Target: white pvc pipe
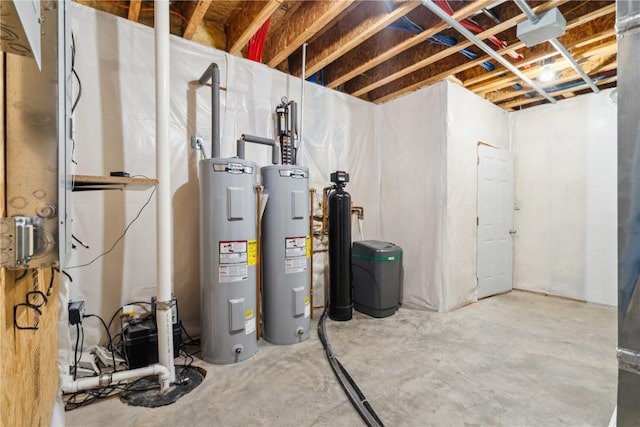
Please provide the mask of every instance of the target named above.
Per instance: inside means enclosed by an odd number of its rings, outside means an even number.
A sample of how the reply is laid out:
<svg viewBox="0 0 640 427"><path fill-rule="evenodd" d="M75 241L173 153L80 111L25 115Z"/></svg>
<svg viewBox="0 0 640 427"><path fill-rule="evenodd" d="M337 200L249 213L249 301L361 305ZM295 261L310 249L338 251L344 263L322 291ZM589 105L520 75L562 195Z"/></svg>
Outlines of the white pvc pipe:
<svg viewBox="0 0 640 427"><path fill-rule="evenodd" d="M112 384L127 380L135 379L158 374L161 378L169 376L169 370L164 366L155 364L146 367L130 370L111 373L93 377L83 378L64 384L62 388L63 393L74 393L80 391L88 390L108 386Z"/></svg>
<svg viewBox="0 0 640 427"><path fill-rule="evenodd" d="M528 85L551 103L556 103L557 101L545 91L542 87L537 84L490 47L483 41L468 30L431 0L421 0L421 3L457 31L510 71L524 81Z"/></svg>
<svg viewBox="0 0 640 427"><path fill-rule="evenodd" d="M173 337L171 309L172 223L170 184L169 123L169 65L169 0L156 0L154 14L155 32L156 106L156 172L158 181L157 196L157 294L156 316L158 335L158 347L159 363L168 369L168 376L160 377L162 390L166 390L175 379L175 374L173 352Z"/></svg>

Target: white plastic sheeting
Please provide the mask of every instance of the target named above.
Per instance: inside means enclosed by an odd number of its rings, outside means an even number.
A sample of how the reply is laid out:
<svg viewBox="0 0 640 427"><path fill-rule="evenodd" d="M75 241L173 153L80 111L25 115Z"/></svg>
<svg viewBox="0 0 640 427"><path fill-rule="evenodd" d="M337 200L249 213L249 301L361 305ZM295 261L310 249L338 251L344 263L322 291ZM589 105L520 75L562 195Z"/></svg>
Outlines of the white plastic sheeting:
<svg viewBox="0 0 640 427"><path fill-rule="evenodd" d="M440 83L382 105L379 114L382 122L380 139L381 163L381 227L383 240L390 241L402 247L404 276L403 302L405 306L438 310L445 308L446 258L446 104L447 88L446 83Z"/></svg>
<svg viewBox="0 0 640 427"><path fill-rule="evenodd" d="M551 105L536 107L511 114L511 133L515 162L515 197L517 209L514 216L517 232L515 244L515 287L616 306L617 301L617 108L611 98L612 90L607 90L597 94L585 95Z"/></svg>
<svg viewBox="0 0 640 427"><path fill-rule="evenodd" d="M445 288L445 301L444 310L448 311L475 301L477 282L476 276L477 220L477 147L479 141L497 148L509 150L508 113L458 85L447 82L447 204L446 237L447 280Z"/></svg>
<svg viewBox="0 0 640 427"><path fill-rule="evenodd" d="M221 152L223 157L235 156L235 141L244 133L267 137L275 137L273 111L283 95L300 102L300 80L268 68L177 37L171 37L171 94L170 117L171 187L173 210L173 287L179 302L179 315L194 335L199 331L198 162L200 154L191 150L190 137L196 134L211 140L210 89L194 83L211 62L216 62L221 68L221 84L228 89L221 94L222 137ZM82 82L82 97L77 107L75 121L75 146L76 174L108 175L110 171L126 171L133 175L155 176L154 50L153 29L73 3L71 11L76 44L76 68ZM114 249L88 266L67 270L71 275L70 298L87 300L87 311L102 315L107 321L120 305L134 301L148 301L155 294L156 278L155 198L151 189L144 191L102 191L73 193L73 234L90 245L88 250L79 246L73 253L69 266L83 265L110 248L146 202L151 201ZM378 236L379 200L377 157L374 117L376 105L306 82L304 113L304 147L300 161L310 168L310 185L318 189L329 185L329 173L338 169L350 171L351 181L347 188L356 204L365 208L365 236ZM246 144L246 157L264 166L271 162L268 147ZM316 303L321 305L324 280L321 269L315 280ZM99 325L86 325L87 343L95 343L100 332ZM212 150L207 142L205 150L209 156ZM316 266L324 255L318 254Z"/></svg>
<svg viewBox="0 0 640 427"><path fill-rule="evenodd" d="M443 82L385 104L380 114L384 121L381 129L382 231L383 238L401 246L404 251L404 303L408 306L448 311L476 300L476 262L477 152L478 141L508 150L508 118L506 112L455 84Z"/></svg>

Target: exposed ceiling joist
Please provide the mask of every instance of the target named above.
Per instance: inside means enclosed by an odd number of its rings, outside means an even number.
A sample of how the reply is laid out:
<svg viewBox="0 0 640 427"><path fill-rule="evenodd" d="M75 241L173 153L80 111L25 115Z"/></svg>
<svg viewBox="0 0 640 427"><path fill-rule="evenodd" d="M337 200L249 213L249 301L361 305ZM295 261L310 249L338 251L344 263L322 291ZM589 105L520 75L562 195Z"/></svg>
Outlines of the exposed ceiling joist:
<svg viewBox="0 0 640 427"><path fill-rule="evenodd" d="M447 24L440 22L420 33L409 37L404 34L389 34L389 32L379 33L331 64L325 71L325 76L327 87L334 88L366 72L376 66L423 42L429 38L448 28ZM453 16L459 20L466 18L488 6L492 2L489 0L479 0L468 4L456 12Z"/></svg>
<svg viewBox="0 0 640 427"><path fill-rule="evenodd" d="M424 43L398 55L393 62L385 63L367 72L367 76L362 76L352 80L345 88L345 92L350 93L355 96L361 96L375 89L447 57L473 45L470 41L466 40L453 46L444 49L440 46ZM491 28L479 34L478 37L482 40L500 33L527 19L516 6L509 5L511 10L502 12L509 14L510 18ZM541 13L570 0L555 0L543 4L535 9L535 13Z"/></svg>
<svg viewBox="0 0 640 427"><path fill-rule="evenodd" d="M236 55L240 54L242 50L248 43L251 38L282 4L282 0L273 0L259 1L249 0L244 2L237 8L235 13L230 17L226 24L227 46L227 51L231 54Z"/></svg>
<svg viewBox="0 0 640 427"><path fill-rule="evenodd" d="M264 53L265 62L271 67L275 67L287 58L298 48L315 34L328 24L353 3L354 0L326 0L322 1L307 1L300 7L296 11L288 20L286 24L282 26L283 30L270 36L265 46Z"/></svg>
<svg viewBox="0 0 640 427"><path fill-rule="evenodd" d="M197 4L188 20L188 22L182 36L188 40L192 39L197 29L202 22L206 13L210 6L213 0L198 0Z"/></svg>
<svg viewBox="0 0 640 427"><path fill-rule="evenodd" d="M300 76L302 65L301 45L307 42L306 75L318 74L320 84L378 103L384 102L425 86L446 79L457 82L498 105L532 106L541 103L524 96L528 90L527 86L468 41L416 0L193 0L171 2L171 33L239 56L246 55L249 39L270 20L262 57L268 65L295 76ZM565 82L574 75L566 68L567 63L547 42L528 49L516 36L516 26L526 18L511 0L447 0L441 7L449 8L455 20L462 21L481 38L502 46L497 52L523 72L536 78L543 61L553 61L560 74L557 81ZM526 0L538 13L557 6L567 22L566 34L558 38L588 72L601 80L605 78L598 70L615 67L615 2L611 0ZM144 25L153 25L152 7L143 7L141 0L75 0L81 4L136 21ZM579 95L589 91L579 88L565 93ZM615 81L606 83L604 87L615 85ZM511 88L515 82L523 85Z"/></svg>
<svg viewBox="0 0 640 427"><path fill-rule="evenodd" d="M472 61L466 61L458 55L437 62L374 90L369 93L369 99L377 103L385 102L403 94L436 82L451 74L456 74L468 69L479 66L483 62L492 59L487 55ZM524 48L523 42L518 42L497 51L499 54L504 55L510 50ZM582 18L577 18L572 22L568 23L567 27L572 29L579 25L587 24ZM508 75L507 78L515 81L519 81L516 76ZM468 87L472 91L477 92L477 88ZM535 47L540 49L544 45L540 45ZM590 17L595 17L598 15L593 15Z"/></svg>
<svg viewBox="0 0 640 427"><path fill-rule="evenodd" d="M374 35L421 4L415 0L411 0L398 3L393 11L389 11L386 2L374 2L360 5L349 12L346 16L336 23L333 30L327 32L309 44L307 49L306 78L320 70ZM301 75L301 61L299 57L295 56L290 59L292 63L289 70L292 75Z"/></svg>
<svg viewBox="0 0 640 427"><path fill-rule="evenodd" d="M140 11L142 2L142 0L131 0L129 3L128 15L128 19L137 22L139 18Z"/></svg>
<svg viewBox="0 0 640 427"><path fill-rule="evenodd" d="M579 38L587 40L594 38L601 38L600 34L604 29L614 33L615 17L615 5L613 4L576 18L568 22L565 35L558 37L558 40L567 47L581 47L575 44L575 39ZM480 82L491 78L507 71L504 67L498 66L495 72L488 72L482 69L470 70L462 76L458 76L463 82L466 88ZM557 51L546 42L535 47L534 56L538 57L538 60L543 59L541 52L544 51L550 53L557 54ZM523 63L513 63L518 67L529 64L525 62ZM524 47L524 43L519 43L517 47L519 49ZM593 28L587 28L581 26L588 25L593 25ZM575 27L582 27L578 31L572 31Z"/></svg>
<svg viewBox="0 0 640 427"><path fill-rule="evenodd" d="M573 54L575 61L582 62L591 58L609 55L617 49L615 34L611 34L609 38L602 41L597 42L593 45L589 45L582 48L575 48ZM508 87L520 80L515 76L507 76L502 78L498 76L498 78L484 82L469 89L478 94L483 96L493 91ZM558 63L555 64L555 68L565 68L569 65L562 59L558 59ZM533 71L542 67L536 66L526 71Z"/></svg>

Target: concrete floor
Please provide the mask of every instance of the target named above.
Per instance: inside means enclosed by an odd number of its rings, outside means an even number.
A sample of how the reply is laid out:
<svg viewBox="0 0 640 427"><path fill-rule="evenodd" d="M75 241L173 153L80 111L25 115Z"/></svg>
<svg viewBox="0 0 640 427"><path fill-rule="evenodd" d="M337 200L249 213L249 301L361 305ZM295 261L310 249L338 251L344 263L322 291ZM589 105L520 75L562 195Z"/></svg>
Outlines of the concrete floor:
<svg viewBox="0 0 640 427"><path fill-rule="evenodd" d="M557 425L607 425L615 404L617 373L616 352L616 310L612 308L516 291L486 299L448 314L401 309L392 317L378 320L355 312L353 321L341 323L329 321L327 326L329 338L336 354L363 391L382 420L387 426L470 425L552 426ZM278 346L262 343L256 357L235 365L217 366L198 361L208 374L199 387L173 405L155 409L128 407L115 398L66 413L67 424L71 426L225 426L248 425L283 426L354 426L363 424L341 389L328 365L316 334L314 321L312 337L306 342L291 346Z"/></svg>

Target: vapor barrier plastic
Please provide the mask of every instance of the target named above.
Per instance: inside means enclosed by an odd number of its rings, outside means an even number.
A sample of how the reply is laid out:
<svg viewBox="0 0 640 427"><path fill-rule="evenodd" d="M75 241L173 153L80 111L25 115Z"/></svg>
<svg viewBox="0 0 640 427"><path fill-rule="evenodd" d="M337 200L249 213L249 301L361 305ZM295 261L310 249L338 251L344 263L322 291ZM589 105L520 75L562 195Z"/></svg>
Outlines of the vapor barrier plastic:
<svg viewBox="0 0 640 427"><path fill-rule="evenodd" d="M444 310L449 311L477 300L476 294L477 282L476 261L477 237L477 147L480 142L502 149L510 150L508 130L508 113L473 93L455 84L447 82L447 199L446 240L447 280Z"/></svg>
<svg viewBox="0 0 640 427"><path fill-rule="evenodd" d="M403 305L413 307L440 310L445 307L446 259L446 156L446 101L447 89L445 83L440 83L382 105L380 113L382 123L380 136L381 166L381 218L382 240L392 242L402 247L404 276Z"/></svg>
<svg viewBox="0 0 640 427"><path fill-rule="evenodd" d="M516 112L511 115L511 137L513 144L515 163L515 198L517 209L514 216L517 231L515 250L515 284L519 288L616 306L617 299L617 108L612 98L612 89L595 94L585 95L557 103Z"/></svg>
<svg viewBox="0 0 640 427"><path fill-rule="evenodd" d="M198 161L201 155L190 148L190 136L204 136L206 155L211 156L210 87L198 87L195 82L212 61L221 68L221 85L228 90L221 93L221 155L225 157L235 156L235 142L243 133L274 138L274 110L283 95L300 102L300 80L258 64L172 36L170 81L171 89L170 124L171 186L173 210L173 287L179 303L179 315L193 335L199 334L199 302ZM154 40L151 28L73 3L71 12L76 44L76 68L82 82L82 95L74 119L76 174L108 175L110 171L123 171L155 178L155 141ZM141 191L100 191L73 193L73 234L90 245L90 250L79 246L73 253L69 266L84 265L109 249L149 199L149 203L114 250L87 266L68 270L73 279L70 289L70 297L86 299L88 311L109 318L121 304L133 301L149 301L156 288L155 194L150 189ZM372 122L376 105L309 83L305 83L304 144L300 162L310 168L310 186L319 190L316 196L321 197L321 188L330 184L329 174L337 169L347 170L352 176L348 188L355 203L365 208L365 236L379 236L378 168L375 128ZM267 147L246 144L246 157L263 166L271 163ZM324 274L318 267L314 280L316 306L323 303ZM86 325L88 347L99 339L100 328ZM316 267L321 266L324 253L314 257ZM359 236L355 227L354 238Z"/></svg>

